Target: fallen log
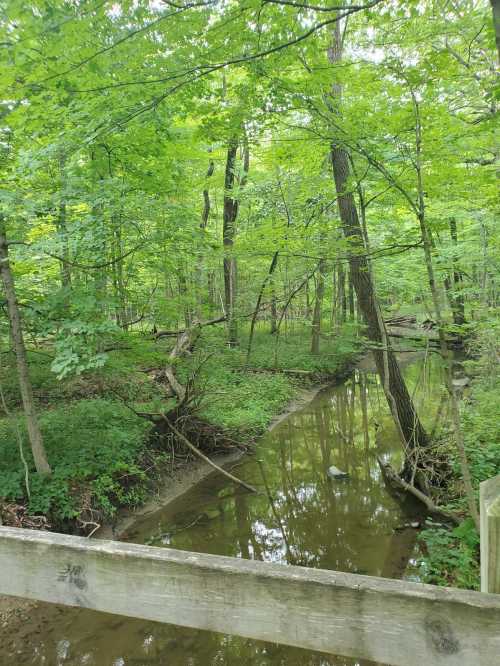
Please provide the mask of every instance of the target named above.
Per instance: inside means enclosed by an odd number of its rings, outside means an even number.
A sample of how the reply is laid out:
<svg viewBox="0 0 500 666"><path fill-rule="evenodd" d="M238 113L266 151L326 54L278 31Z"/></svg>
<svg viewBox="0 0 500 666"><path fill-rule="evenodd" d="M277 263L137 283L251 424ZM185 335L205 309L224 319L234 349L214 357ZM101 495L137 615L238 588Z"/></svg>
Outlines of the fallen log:
<svg viewBox="0 0 500 666"><path fill-rule="evenodd" d="M434 516L445 522L452 523L456 525L460 524L462 520L458 515L442 508L435 504L430 497L414 486L404 480L400 477L389 463L384 463L379 456L377 460L386 484L395 489L400 490L411 495L424 504L428 512Z"/></svg>
<svg viewBox="0 0 500 666"><path fill-rule="evenodd" d="M161 330L153 333L152 338L156 340L165 337L178 337L183 334L190 330L194 327L197 326L201 328L213 325L227 321L227 317L228 316L224 315L217 318L203 322L195 321L190 328L175 330Z"/></svg>

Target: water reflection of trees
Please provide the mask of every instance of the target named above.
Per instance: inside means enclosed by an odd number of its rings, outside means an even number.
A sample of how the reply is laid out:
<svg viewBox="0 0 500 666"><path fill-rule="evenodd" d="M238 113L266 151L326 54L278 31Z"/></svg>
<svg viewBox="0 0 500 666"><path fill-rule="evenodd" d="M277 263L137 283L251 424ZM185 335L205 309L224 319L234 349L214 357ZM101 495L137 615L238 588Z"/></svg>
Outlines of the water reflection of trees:
<svg viewBox="0 0 500 666"><path fill-rule="evenodd" d="M400 446L375 375L358 373L341 386L326 392L305 409L286 420L260 443L255 454L263 463L251 459L238 470L238 474L261 490L260 495L251 495L227 485L224 479L213 475L163 515L159 524L148 526L149 534L156 533L161 541L172 547L260 560L395 577L402 576L414 537L412 530L393 531L405 518L400 507L384 490L375 455L401 457ZM67 666L102 664L159 666L167 663L171 666L283 666L369 666L364 662L230 636L128 619L119 619L78 610L64 628L54 626L37 647L38 656L56 654L62 644L71 646L64 657L52 662ZM433 374L437 371L430 364L416 364L405 371L410 385L416 388L421 413L428 415L431 428L438 412L444 413L446 405L439 400L441 392ZM347 481L333 481L326 472L332 464L351 474Z"/></svg>

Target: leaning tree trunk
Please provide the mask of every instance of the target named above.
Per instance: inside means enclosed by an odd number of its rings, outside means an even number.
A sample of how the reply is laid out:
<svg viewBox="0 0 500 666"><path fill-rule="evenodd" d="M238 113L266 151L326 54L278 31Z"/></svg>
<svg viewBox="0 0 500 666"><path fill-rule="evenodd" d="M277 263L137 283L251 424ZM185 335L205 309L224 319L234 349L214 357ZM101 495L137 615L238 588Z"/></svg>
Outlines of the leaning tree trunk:
<svg viewBox="0 0 500 666"><path fill-rule="evenodd" d="M36 469L39 474L46 475L51 473L51 469L47 459L42 437L37 418L34 400L22 330L21 321L13 277L10 266L8 255L8 246L5 228L5 222L0 215L0 275L3 283L7 304L11 334L17 363L18 377L29 439Z"/></svg>
<svg viewBox="0 0 500 666"><path fill-rule="evenodd" d="M375 343L374 356L376 365L393 418L407 447L413 450L428 443L428 438L417 414L387 335L377 299L363 242L363 232L351 186L349 155L343 146L333 141L331 148L331 158L342 231L351 248L349 261L350 275L361 311L366 324L369 339ZM332 45L328 52L329 61L333 64L340 62L342 57L342 47L339 22L336 22ZM336 110L340 107L342 91L339 85L333 85L332 96Z"/></svg>

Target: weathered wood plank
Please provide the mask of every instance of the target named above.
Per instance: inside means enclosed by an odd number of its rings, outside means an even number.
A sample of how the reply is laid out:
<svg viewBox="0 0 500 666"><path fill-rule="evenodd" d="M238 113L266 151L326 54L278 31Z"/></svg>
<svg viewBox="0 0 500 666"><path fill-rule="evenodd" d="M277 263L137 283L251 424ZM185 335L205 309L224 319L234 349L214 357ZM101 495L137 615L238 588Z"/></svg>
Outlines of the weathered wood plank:
<svg viewBox="0 0 500 666"><path fill-rule="evenodd" d="M481 590L485 592L500 594L500 475L480 483L480 516L481 527L480 531L481 559Z"/></svg>
<svg viewBox="0 0 500 666"><path fill-rule="evenodd" d="M291 566L286 566L109 541L100 541L51 533L2 527L0 531L0 593L221 632L381 662L397 666L494 666L500 654L500 596L447 589L399 581Z"/></svg>

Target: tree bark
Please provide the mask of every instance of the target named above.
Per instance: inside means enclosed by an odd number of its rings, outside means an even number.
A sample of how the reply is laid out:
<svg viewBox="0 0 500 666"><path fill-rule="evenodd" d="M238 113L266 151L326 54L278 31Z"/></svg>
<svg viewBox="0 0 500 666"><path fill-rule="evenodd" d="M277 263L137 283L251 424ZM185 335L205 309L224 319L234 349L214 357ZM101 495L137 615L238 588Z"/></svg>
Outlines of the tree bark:
<svg viewBox="0 0 500 666"><path fill-rule="evenodd" d="M462 326L466 323L465 314L465 306L463 290L463 275L458 264L458 254L457 250L458 242L457 226L455 218L450 218L450 234L453 245L453 291L452 308L454 323L458 326Z"/></svg>
<svg viewBox="0 0 500 666"><path fill-rule="evenodd" d="M263 281L257 299L256 306L252 315L246 358L246 362L248 365L251 353L254 334L255 324L259 313L264 292L267 285L272 278L272 276L278 263L279 251L276 251L273 256L268 272Z"/></svg>
<svg viewBox="0 0 500 666"><path fill-rule="evenodd" d="M213 160L210 159L208 168L205 179L205 185L203 191L203 208L201 218L200 229L203 233L206 230L211 209L211 205L210 194L208 184L208 180L213 174L215 165ZM201 239L202 247L197 257L196 276L196 290L197 312L197 318L202 319L203 299L202 279L204 258L203 255L203 248L204 238ZM210 303L210 281L207 279L208 299Z"/></svg>
<svg viewBox="0 0 500 666"><path fill-rule="evenodd" d="M26 350L23 337L21 321L12 272L10 266L8 254L8 244L6 236L5 223L0 215L0 274L4 288L8 309L10 328L17 365L18 377L30 444L37 472L42 475L47 475L51 473L51 469L47 459L42 436L38 423L28 365Z"/></svg>
<svg viewBox="0 0 500 666"><path fill-rule="evenodd" d="M342 232L352 248L349 260L350 274L358 302L366 324L369 339L374 342L376 347L385 347L373 351L375 362L391 412L406 446L411 450L428 445L428 438L417 414L403 378L393 350L388 339L375 292L370 269L365 253L362 227L350 185L350 176L349 155L339 143L333 142L331 148L331 158ZM340 62L342 57L342 47L339 22L336 22L331 49L327 50L329 59L332 64ZM337 109L340 107L342 92L340 85L333 85L332 96Z"/></svg>
<svg viewBox="0 0 500 666"><path fill-rule="evenodd" d="M235 316L236 294L236 274L237 268L233 250L235 235L235 224L238 212L238 200L233 195L235 180L236 157L238 144L236 139L232 139L227 150L224 191L223 226L223 235L224 257L223 261L224 279L224 288L226 315L228 320L228 345L233 347L238 345L238 334L237 321Z"/></svg>
<svg viewBox="0 0 500 666"><path fill-rule="evenodd" d="M346 321L347 303L346 299L345 280L345 272L343 262L341 259L338 263L338 287L337 310L337 323L343 323Z"/></svg>
<svg viewBox="0 0 500 666"><path fill-rule="evenodd" d="M325 275L326 263L324 259L319 259L318 268L316 276L316 280L315 301L313 313L311 335L311 354L316 355L320 354L320 342L322 313L325 284Z"/></svg>

